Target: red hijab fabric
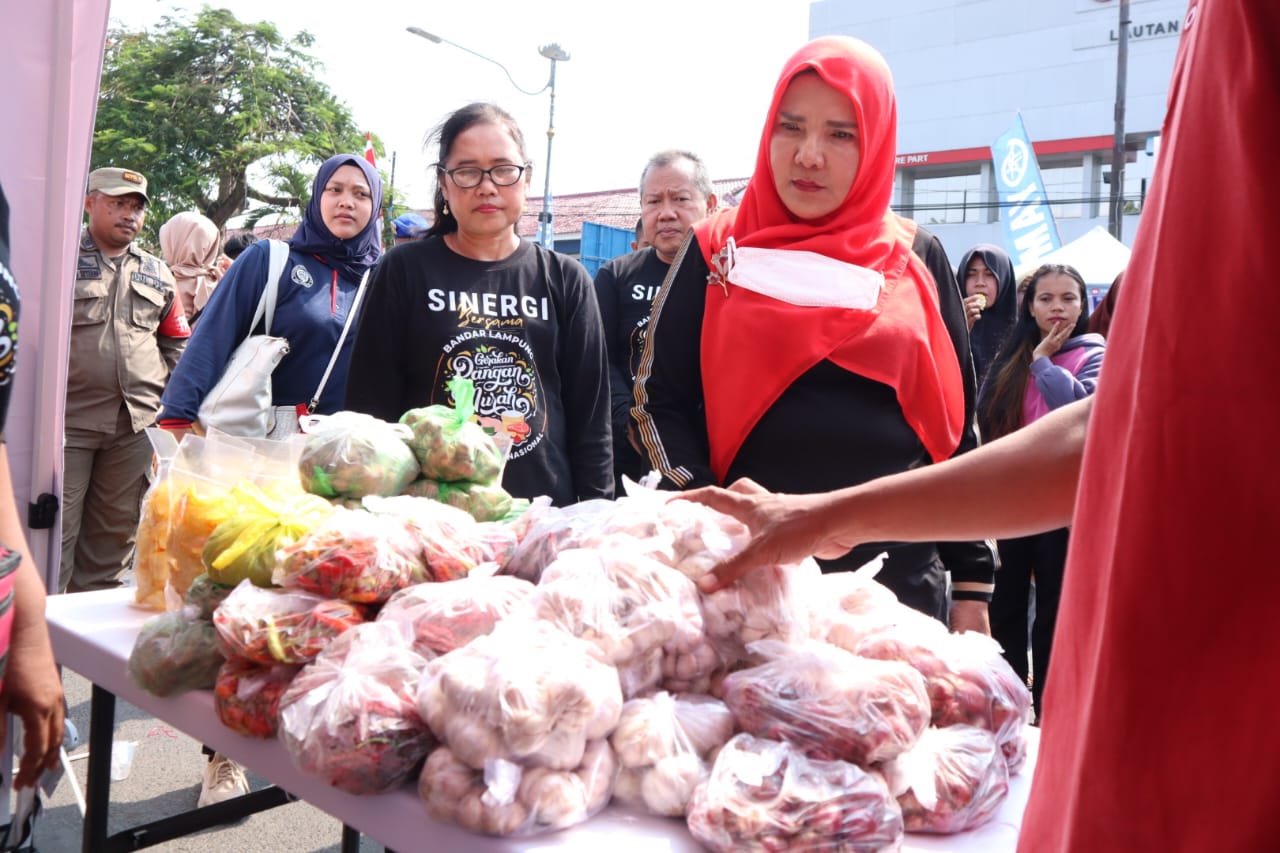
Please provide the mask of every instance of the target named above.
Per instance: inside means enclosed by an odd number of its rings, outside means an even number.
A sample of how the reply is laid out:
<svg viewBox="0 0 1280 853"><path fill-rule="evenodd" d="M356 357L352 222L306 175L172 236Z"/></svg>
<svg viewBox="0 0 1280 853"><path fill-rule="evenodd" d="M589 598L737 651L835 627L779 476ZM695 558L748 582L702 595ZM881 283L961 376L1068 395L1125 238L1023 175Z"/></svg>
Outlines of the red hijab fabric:
<svg viewBox="0 0 1280 853"><path fill-rule="evenodd" d="M884 274L884 285L875 308L868 311L841 308L797 306L734 286L731 271L726 283L714 271L707 295L702 340L702 366L712 469L721 482L750 430L793 381L825 359L894 388L905 417L935 461L950 457L958 445L963 427L964 401L959 362L939 310L936 286L928 270L912 250L916 227L890 211L896 155L896 102L891 74L882 56L867 44L849 37L833 36L810 41L787 62L776 86L758 151L756 167L739 208L722 211L694 227L700 247L713 272L730 237L738 247L807 251ZM848 196L838 209L820 219L800 220L791 213L777 193L770 157L771 139L781 101L792 79L809 70L852 100L859 131L862 158Z"/></svg>

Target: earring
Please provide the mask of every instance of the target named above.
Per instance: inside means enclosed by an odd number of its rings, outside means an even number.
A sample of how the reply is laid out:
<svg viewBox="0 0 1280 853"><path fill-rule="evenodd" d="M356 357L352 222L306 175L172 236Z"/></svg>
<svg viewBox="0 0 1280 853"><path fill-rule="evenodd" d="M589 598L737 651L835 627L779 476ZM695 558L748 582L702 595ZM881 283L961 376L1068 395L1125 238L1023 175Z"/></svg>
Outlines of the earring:
<svg viewBox="0 0 1280 853"><path fill-rule="evenodd" d="M443 207L442 211L443 215L449 215L450 212L449 209L447 202L446 202Z"/></svg>

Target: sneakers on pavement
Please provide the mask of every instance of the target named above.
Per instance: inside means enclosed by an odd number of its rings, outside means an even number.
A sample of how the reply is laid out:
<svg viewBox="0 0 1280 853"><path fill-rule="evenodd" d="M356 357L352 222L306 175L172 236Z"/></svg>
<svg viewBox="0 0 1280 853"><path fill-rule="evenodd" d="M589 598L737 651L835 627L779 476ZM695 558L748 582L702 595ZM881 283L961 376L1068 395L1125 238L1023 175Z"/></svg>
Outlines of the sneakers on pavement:
<svg viewBox="0 0 1280 853"><path fill-rule="evenodd" d="M228 800L249 793L249 784L242 766L216 752L204 768L200 794L197 803L198 808Z"/></svg>

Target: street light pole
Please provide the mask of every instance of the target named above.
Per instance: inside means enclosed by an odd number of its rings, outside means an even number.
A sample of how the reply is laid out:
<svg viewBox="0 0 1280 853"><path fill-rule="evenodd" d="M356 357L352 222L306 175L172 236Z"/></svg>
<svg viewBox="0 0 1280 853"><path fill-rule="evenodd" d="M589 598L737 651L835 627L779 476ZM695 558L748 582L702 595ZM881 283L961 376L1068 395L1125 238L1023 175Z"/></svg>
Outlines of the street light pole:
<svg viewBox="0 0 1280 853"><path fill-rule="evenodd" d="M527 95L537 95L550 89L550 110L547 134L547 156L545 166L543 209L539 216L538 243L549 249L554 249L553 201L551 192L550 173L552 142L554 135L555 79L556 61L568 61L571 55L556 43L547 44L539 48L539 53L551 62L549 81L540 89L533 91L525 89L518 84L504 65L496 60L449 40L411 25L405 29L411 33L434 43L448 44L499 67L517 90Z"/></svg>
<svg viewBox="0 0 1280 853"><path fill-rule="evenodd" d="M555 82L556 61L568 61L570 55L553 42L540 48L539 53L549 59L551 64L549 81L547 86L550 90L550 107L547 134L547 155L545 164L543 209L539 217L538 242L547 249L554 250L554 238L553 199L550 184L552 147L554 135Z"/></svg>
<svg viewBox="0 0 1280 853"><path fill-rule="evenodd" d="M1117 62L1117 84L1114 117L1115 122L1110 180L1109 211L1109 231L1114 238L1121 239L1123 222L1123 202L1125 153L1125 110L1127 67L1127 45L1130 22L1129 15L1129 0L1119 0L1119 28Z"/></svg>

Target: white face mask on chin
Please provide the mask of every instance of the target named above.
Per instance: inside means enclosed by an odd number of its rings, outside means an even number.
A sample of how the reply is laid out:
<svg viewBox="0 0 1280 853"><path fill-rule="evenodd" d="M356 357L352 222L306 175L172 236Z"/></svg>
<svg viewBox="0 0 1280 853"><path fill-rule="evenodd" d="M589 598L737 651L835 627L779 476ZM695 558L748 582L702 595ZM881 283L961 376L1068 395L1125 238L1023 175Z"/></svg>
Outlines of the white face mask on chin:
<svg viewBox="0 0 1280 853"><path fill-rule="evenodd" d="M884 285L884 278L881 272L846 263L813 252L744 247L736 247L731 240L729 244L729 256L725 278L739 287L794 305L806 307L832 307L864 311L874 308Z"/></svg>

